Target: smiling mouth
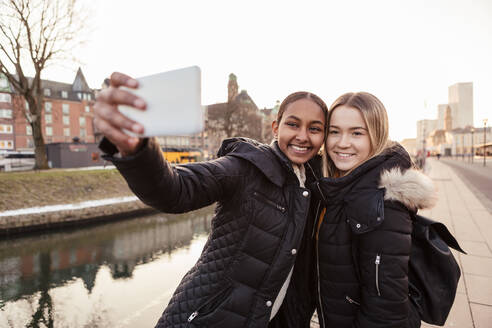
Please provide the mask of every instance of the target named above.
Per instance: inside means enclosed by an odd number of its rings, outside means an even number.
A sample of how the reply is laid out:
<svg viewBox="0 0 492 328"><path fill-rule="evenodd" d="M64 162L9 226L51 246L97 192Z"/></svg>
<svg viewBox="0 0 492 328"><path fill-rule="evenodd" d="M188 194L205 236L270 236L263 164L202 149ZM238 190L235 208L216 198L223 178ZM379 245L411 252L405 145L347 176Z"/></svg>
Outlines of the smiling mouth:
<svg viewBox="0 0 492 328"><path fill-rule="evenodd" d="M305 153L310 151L311 147L307 147L292 145L289 146L295 151L293 152L301 153Z"/></svg>
<svg viewBox="0 0 492 328"><path fill-rule="evenodd" d="M344 153L336 152L335 153L338 157L343 159L347 159L353 156L355 156L355 154Z"/></svg>

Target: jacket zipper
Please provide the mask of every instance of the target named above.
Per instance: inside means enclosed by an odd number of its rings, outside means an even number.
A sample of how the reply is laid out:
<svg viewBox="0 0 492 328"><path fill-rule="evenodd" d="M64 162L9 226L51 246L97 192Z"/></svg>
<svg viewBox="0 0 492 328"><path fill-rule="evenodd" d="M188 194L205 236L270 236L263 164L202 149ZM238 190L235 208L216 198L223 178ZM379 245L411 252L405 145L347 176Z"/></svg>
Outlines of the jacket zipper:
<svg viewBox="0 0 492 328"><path fill-rule="evenodd" d="M349 303L354 304L360 306L360 303L354 300L347 295L345 298Z"/></svg>
<svg viewBox="0 0 492 328"><path fill-rule="evenodd" d="M318 238L316 241L316 249L317 277L317 283L318 299L320 310L321 313L318 313L319 317L320 317L322 322L322 326L320 327L324 328L326 327L324 318L324 314L322 301L321 297L320 278L319 259L319 255Z"/></svg>
<svg viewBox="0 0 492 328"><path fill-rule="evenodd" d="M379 268L381 257L378 253L376 256L375 262L376 272L376 287L378 296L381 296L379 286Z"/></svg>
<svg viewBox="0 0 492 328"><path fill-rule="evenodd" d="M319 202L318 205L316 212L316 218L315 223L313 229L313 236L311 237L315 238L316 265L317 277L317 290L319 306L320 310L318 314L319 319L320 319L322 324L321 327L324 328L326 327L324 318L324 314L322 301L321 294L320 280L319 249L319 227L318 223L320 219L318 216L320 215L319 211L321 202ZM319 182L318 184L318 189L319 187ZM316 234L314 233L316 230Z"/></svg>
<svg viewBox="0 0 492 328"><path fill-rule="evenodd" d="M227 289L222 290L216 294L203 304L198 307L188 318L187 320L188 322L192 322L200 313L201 310L209 304L213 302L225 293L229 288L225 288Z"/></svg>
<svg viewBox="0 0 492 328"><path fill-rule="evenodd" d="M278 204L263 196L256 192L253 192L253 194L255 197L255 198L272 206L278 210L283 213L286 211L286 208Z"/></svg>

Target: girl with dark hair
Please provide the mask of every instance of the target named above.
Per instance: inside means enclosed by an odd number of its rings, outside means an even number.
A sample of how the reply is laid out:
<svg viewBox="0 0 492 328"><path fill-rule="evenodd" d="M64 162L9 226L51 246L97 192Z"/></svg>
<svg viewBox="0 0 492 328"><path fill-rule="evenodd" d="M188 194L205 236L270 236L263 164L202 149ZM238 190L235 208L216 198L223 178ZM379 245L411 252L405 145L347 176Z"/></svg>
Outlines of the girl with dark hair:
<svg viewBox="0 0 492 328"><path fill-rule="evenodd" d="M165 161L154 139L140 139L128 136L124 129L141 134L143 128L118 112L117 106L122 104L144 109L145 101L118 87L123 86L134 88L138 86L137 81L119 73L113 73L110 82L111 87L100 92L95 106L96 126L106 137L100 146L127 181L134 193L146 204L167 213L182 213L217 203L216 213L212 223L212 231L197 263L183 278L158 322L156 327L308 327L314 306L309 295L312 271L310 264L312 257L310 238L315 215L309 212L311 193L305 186L319 178L320 171L313 161L325 139L326 106L320 98L308 92L297 92L288 96L281 104L277 119L272 125L275 141L269 146L244 138L227 139L223 143L216 160L172 166Z"/></svg>

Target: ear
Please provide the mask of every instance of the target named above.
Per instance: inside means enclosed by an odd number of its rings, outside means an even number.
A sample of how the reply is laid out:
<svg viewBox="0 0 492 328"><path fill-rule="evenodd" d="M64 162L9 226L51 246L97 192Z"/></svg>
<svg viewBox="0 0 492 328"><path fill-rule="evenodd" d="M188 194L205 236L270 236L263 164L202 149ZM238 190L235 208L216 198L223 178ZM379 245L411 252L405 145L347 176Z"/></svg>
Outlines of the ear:
<svg viewBox="0 0 492 328"><path fill-rule="evenodd" d="M272 132L275 139L279 138L278 137L278 124L276 120L272 122Z"/></svg>

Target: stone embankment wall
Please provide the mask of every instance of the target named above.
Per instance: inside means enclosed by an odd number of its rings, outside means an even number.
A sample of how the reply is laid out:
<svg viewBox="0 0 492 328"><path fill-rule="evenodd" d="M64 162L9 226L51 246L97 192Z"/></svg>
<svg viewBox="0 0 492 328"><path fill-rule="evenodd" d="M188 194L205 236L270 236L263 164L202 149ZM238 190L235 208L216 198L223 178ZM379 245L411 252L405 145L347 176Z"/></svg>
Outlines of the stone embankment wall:
<svg viewBox="0 0 492 328"><path fill-rule="evenodd" d="M0 235L12 234L27 231L39 230L113 219L133 215L142 214L153 210L137 199L100 206L91 206L75 209L64 207L60 210L52 211L42 211L47 206L70 204L77 204L113 198L134 196L124 180L115 169L107 170L85 170L81 171L65 170L53 170L37 172L5 173L0 173ZM39 207L39 211L31 213L26 213L7 215L13 211L35 207Z"/></svg>
<svg viewBox="0 0 492 328"><path fill-rule="evenodd" d="M130 201L94 207L88 207L80 209L73 209L41 213L25 214L0 217L0 235L8 235L31 231L36 231L92 223L100 222L133 216L146 214L155 211L138 200L134 201Z"/></svg>

